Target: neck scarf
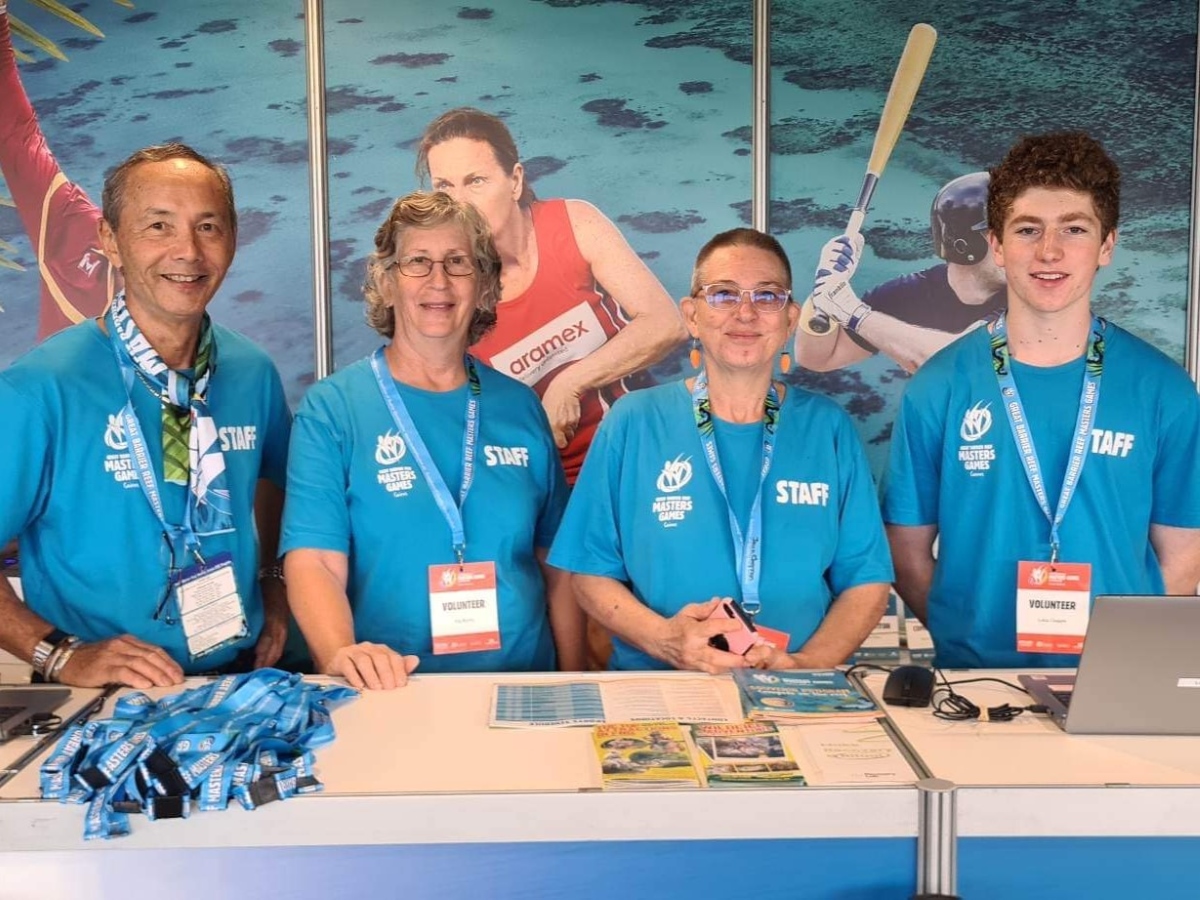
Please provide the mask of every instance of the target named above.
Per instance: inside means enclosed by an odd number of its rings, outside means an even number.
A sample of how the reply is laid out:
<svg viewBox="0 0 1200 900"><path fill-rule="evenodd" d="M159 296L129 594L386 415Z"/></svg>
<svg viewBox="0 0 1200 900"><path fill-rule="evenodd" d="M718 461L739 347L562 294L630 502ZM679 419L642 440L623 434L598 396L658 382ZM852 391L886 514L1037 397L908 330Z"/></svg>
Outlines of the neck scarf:
<svg viewBox="0 0 1200 900"><path fill-rule="evenodd" d="M225 475L225 465L215 424L207 408L207 391L217 363L217 348L213 339L210 319L206 314L202 323L194 369L191 374L170 369L142 333L130 314L123 293L116 296L106 317L110 330L120 341L139 378L158 396L162 405L163 479L168 482L188 485L194 501L192 523L196 535L232 530L232 510Z"/></svg>

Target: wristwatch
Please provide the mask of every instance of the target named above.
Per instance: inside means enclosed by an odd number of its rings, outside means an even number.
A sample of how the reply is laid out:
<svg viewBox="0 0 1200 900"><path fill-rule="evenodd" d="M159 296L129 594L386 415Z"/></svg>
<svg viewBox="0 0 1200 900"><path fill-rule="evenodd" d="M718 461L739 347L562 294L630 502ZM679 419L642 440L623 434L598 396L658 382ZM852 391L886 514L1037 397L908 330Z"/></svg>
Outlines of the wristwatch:
<svg viewBox="0 0 1200 900"><path fill-rule="evenodd" d="M44 677L46 665L51 655L57 647L70 638L70 635L61 629L55 628L46 636L37 643L33 652L31 662L33 669Z"/></svg>
<svg viewBox="0 0 1200 900"><path fill-rule="evenodd" d="M277 563L264 566L259 569L258 576L259 581L271 579L286 583L284 576L284 570L282 564Z"/></svg>

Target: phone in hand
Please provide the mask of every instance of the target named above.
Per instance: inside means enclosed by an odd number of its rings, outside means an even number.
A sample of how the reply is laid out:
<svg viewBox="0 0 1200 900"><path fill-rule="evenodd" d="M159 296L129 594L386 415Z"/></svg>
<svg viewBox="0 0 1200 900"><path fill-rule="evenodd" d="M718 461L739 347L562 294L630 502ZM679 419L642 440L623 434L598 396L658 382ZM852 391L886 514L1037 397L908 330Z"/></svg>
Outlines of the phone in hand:
<svg viewBox="0 0 1200 900"><path fill-rule="evenodd" d="M743 655L754 647L764 643L764 639L758 633L751 619L736 600L723 600L706 619L736 619L742 626L736 631L715 635L709 639L709 645L719 650Z"/></svg>

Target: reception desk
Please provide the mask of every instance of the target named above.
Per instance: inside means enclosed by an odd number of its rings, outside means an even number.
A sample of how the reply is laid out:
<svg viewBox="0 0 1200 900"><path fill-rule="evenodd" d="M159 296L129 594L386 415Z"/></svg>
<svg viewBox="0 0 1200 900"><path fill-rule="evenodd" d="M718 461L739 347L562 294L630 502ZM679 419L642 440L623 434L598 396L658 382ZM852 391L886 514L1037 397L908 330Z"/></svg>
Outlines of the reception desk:
<svg viewBox="0 0 1200 900"><path fill-rule="evenodd" d="M325 791L248 811L198 812L187 819L152 822L135 815L130 836L108 841L82 841L82 808L38 801L36 763L0 789L0 898L118 894L147 876L176 898L241 896L334 897L369 891L385 897L699 897L753 893L757 897L908 897L916 888L917 791L910 785L602 793L588 728L519 730L487 728L490 694L495 681L531 681L531 676L418 676L402 691L367 693L333 711L337 740L317 753L317 772ZM0 766L19 752L18 741L0 748ZM723 691L737 690L728 678L719 680ZM571 679L621 677L592 674Z"/></svg>
<svg viewBox="0 0 1200 900"><path fill-rule="evenodd" d="M1027 713L1010 722L946 722L933 717L930 710L889 706L888 715L910 749L930 772L957 785L958 891L965 898L1181 898L1200 898L1200 737L1068 735L1046 717ZM1031 702L1023 692L992 682L962 684L955 689L980 706L1027 705ZM1016 671L945 672L950 681L988 675L1016 682ZM874 673L863 682L878 697L886 676Z"/></svg>
<svg viewBox="0 0 1200 900"><path fill-rule="evenodd" d="M189 819L152 822L135 815L132 835L109 841L82 841L82 808L38 801L36 762L0 788L0 899L118 895L149 878L165 896L188 898L240 896L337 897L359 892L408 897L717 897L908 898L917 888L920 791L911 783L927 773L953 784L951 815L938 825L957 851L957 888L963 898L1200 897L1200 738L1068 736L1045 718L1025 715L1010 723L943 723L927 709L888 708L890 727L912 762L911 780L885 785L622 793L602 792L587 728L496 729L486 726L493 683L534 680L529 676L417 676L401 691L367 693L333 711L337 740L318 751L317 764L324 791L247 811L195 812ZM1026 704L1022 694L987 682L958 688L979 705ZM20 754L31 738L0 746L0 768ZM804 725L787 731L789 746L803 745ZM609 679L628 676L592 674L538 678ZM864 684L877 694L885 676L870 675ZM83 706L96 693L79 690L72 702ZM736 691L729 678L713 679L721 691Z"/></svg>

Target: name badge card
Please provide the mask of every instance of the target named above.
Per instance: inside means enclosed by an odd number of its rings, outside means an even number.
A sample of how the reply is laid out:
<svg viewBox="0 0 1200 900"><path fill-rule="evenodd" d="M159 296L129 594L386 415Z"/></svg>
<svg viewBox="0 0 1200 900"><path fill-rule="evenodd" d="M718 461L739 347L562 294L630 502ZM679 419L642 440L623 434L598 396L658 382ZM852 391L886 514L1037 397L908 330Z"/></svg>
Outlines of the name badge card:
<svg viewBox="0 0 1200 900"><path fill-rule="evenodd" d="M496 650L501 647L498 619L498 602L495 565L492 561L460 564L435 565L429 566L430 609L434 655Z"/></svg>
<svg viewBox="0 0 1200 900"><path fill-rule="evenodd" d="M766 643L783 652L787 652L790 639L789 633L770 628L756 623L756 628L758 633Z"/></svg>
<svg viewBox="0 0 1200 900"><path fill-rule="evenodd" d="M248 629L243 604L239 595L230 552L225 552L215 556L204 563L185 569L176 585L176 598L190 656L196 659L247 635Z"/></svg>
<svg viewBox="0 0 1200 900"><path fill-rule="evenodd" d="M1018 565L1017 612L1017 650L1021 652L1069 654L1081 653L1089 619L1091 592L1091 565L1084 564L1020 561Z"/></svg>

